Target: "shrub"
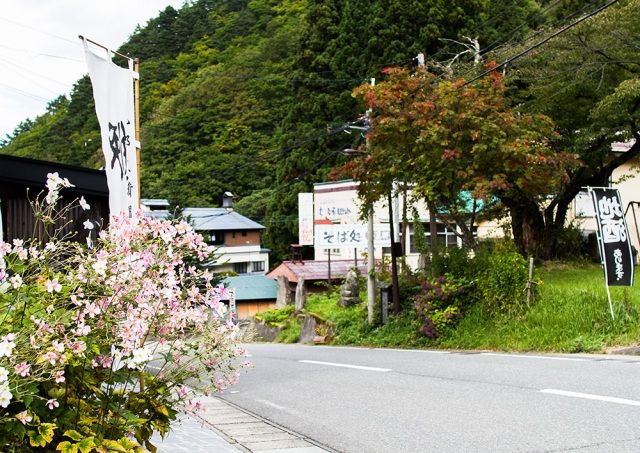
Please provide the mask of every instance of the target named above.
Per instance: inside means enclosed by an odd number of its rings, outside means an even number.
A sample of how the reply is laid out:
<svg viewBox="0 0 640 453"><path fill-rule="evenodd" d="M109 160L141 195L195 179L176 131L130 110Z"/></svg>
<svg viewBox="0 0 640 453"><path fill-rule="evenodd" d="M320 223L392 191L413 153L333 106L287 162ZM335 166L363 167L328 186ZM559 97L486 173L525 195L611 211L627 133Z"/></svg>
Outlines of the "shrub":
<svg viewBox="0 0 640 453"><path fill-rule="evenodd" d="M431 262L430 275L434 278L443 275L450 275L456 277L465 277L473 273L473 259L466 248L450 247L445 249L440 248L432 255Z"/></svg>
<svg viewBox="0 0 640 453"><path fill-rule="evenodd" d="M281 327L285 321L289 319L294 312L294 305L288 305L282 308L269 310L256 314L255 317L256 319L263 322L269 326L274 327Z"/></svg>
<svg viewBox="0 0 640 453"><path fill-rule="evenodd" d="M282 343L294 343L299 340L302 329L302 327L297 317L293 317L288 319L284 321L282 326L283 328L278 334L276 341Z"/></svg>
<svg viewBox="0 0 640 453"><path fill-rule="evenodd" d="M424 335L430 338L436 338L444 333L447 329L451 328L462 315L462 310L464 302L463 296L469 285L463 279L456 279L450 276L441 276L429 281L422 282L422 290L415 298L415 305L418 318L420 322L419 331Z"/></svg>
<svg viewBox="0 0 640 453"><path fill-rule="evenodd" d="M221 320L226 308L219 300L225 295L225 288L212 285L212 275L190 263L205 261L213 251L189 225L141 217L113 217L108 228L86 246L53 235L47 242L13 240L12 244L0 242L0 396L0 451L29 451L36 449L74 451L142 451L142 444L153 450L149 440L155 430L165 435L180 410L197 410L200 405L192 400L197 394L217 391L233 383L238 376L232 360L241 352L234 345L234 325ZM43 225L43 231L52 231L75 205L56 209L59 190L72 184L55 174L49 174L46 198L38 197L32 206ZM82 198L79 203L83 210L90 208ZM84 227L93 229L94 225L88 221ZM153 359L158 367L148 366Z"/></svg>
<svg viewBox="0 0 640 453"><path fill-rule="evenodd" d="M524 290L528 279L528 267L526 259L515 250L510 244L496 244L492 251L487 249L479 251L475 258L476 276L476 287L483 304L493 313L501 313L518 311L524 304L525 298Z"/></svg>

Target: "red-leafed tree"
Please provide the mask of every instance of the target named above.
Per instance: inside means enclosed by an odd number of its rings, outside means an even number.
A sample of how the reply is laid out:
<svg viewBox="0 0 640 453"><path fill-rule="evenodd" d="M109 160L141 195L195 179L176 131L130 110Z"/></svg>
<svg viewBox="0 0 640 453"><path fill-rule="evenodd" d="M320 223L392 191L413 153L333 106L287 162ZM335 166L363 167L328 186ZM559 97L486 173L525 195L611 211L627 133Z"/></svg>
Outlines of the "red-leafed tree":
<svg viewBox="0 0 640 453"><path fill-rule="evenodd" d="M542 115L525 115L508 108L505 102L505 88L502 75L496 71L474 84L465 84L464 80L442 80L422 69L412 73L405 69L393 68L387 70L387 79L375 86L363 85L353 92L371 110L371 124L365 156L354 160L345 167L360 184L359 193L365 208L387 195L394 179L414 184L414 193L435 204L438 220L456 224L465 245L472 248L476 245L472 229L479 215L486 215L489 207L499 205L502 200L522 200L531 204L531 209L540 210L548 195L553 194L566 178L566 169L575 162L575 156L553 150L549 144L554 134L552 120ZM522 226L514 224L514 231ZM517 245L524 250L521 240Z"/></svg>

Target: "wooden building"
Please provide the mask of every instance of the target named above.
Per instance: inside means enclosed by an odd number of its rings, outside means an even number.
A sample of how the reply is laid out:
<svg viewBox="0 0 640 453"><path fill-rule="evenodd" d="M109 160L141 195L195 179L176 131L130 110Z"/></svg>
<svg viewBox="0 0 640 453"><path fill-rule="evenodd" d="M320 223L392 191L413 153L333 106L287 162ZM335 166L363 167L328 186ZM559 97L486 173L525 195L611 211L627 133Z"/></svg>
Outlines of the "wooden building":
<svg viewBox="0 0 640 453"><path fill-rule="evenodd" d="M43 228L36 228L36 220L30 202L40 194L46 193L47 174L57 172L61 178L67 178L74 186L60 191L59 207L83 196L91 206L91 210L83 211L79 206L71 210L71 223L66 226L64 231L82 231L82 223L89 219L105 227L109 219L108 190L105 172L86 168L0 154L0 191L1 239L7 242L17 239L43 238L44 234ZM59 228L63 226L60 221L54 228Z"/></svg>

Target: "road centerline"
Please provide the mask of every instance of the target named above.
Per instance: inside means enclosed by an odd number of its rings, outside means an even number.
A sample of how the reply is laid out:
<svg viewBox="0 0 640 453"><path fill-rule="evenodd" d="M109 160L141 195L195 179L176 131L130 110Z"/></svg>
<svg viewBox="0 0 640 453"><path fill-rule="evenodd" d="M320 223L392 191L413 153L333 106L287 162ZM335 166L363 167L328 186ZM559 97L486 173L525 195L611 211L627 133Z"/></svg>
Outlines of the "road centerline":
<svg viewBox="0 0 640 453"><path fill-rule="evenodd" d="M601 395L591 394L575 392L553 389L543 389L539 391L543 393L576 398L580 398L584 399L601 401L619 404L629 405L634 406L640 406L640 401L627 399L623 398L612 397Z"/></svg>
<svg viewBox="0 0 640 453"><path fill-rule="evenodd" d="M363 370L367 371L384 372L388 372L392 371L391 369L365 366L356 365L340 363L329 362L309 360L300 360L297 362L302 363L313 364L327 366L339 367L355 369Z"/></svg>

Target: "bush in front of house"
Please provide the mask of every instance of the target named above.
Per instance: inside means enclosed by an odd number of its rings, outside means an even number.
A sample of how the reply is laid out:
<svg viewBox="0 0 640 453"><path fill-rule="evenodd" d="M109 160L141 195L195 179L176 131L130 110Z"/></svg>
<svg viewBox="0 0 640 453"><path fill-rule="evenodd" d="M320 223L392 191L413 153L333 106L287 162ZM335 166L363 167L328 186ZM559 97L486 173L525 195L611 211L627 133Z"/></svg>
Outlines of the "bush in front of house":
<svg viewBox="0 0 640 453"><path fill-rule="evenodd" d="M0 242L0 451L143 451L143 446L154 449L149 440L154 431L166 434L179 411L198 411L197 395L216 391L231 385L237 378L238 368L234 359L243 353L234 344L234 325L222 321L224 288L211 284L212 276L191 263L206 260L213 251L188 224L140 217L113 217L108 227L97 235L87 234L88 247L58 235L63 229L55 230L72 208L90 209L83 199L60 209L56 208L60 190L71 185L68 180L51 173L47 182L48 193L34 200L33 207L44 231L51 235L47 240ZM90 234L95 225L88 220L84 226ZM203 386L187 387L186 383L200 382Z"/></svg>

